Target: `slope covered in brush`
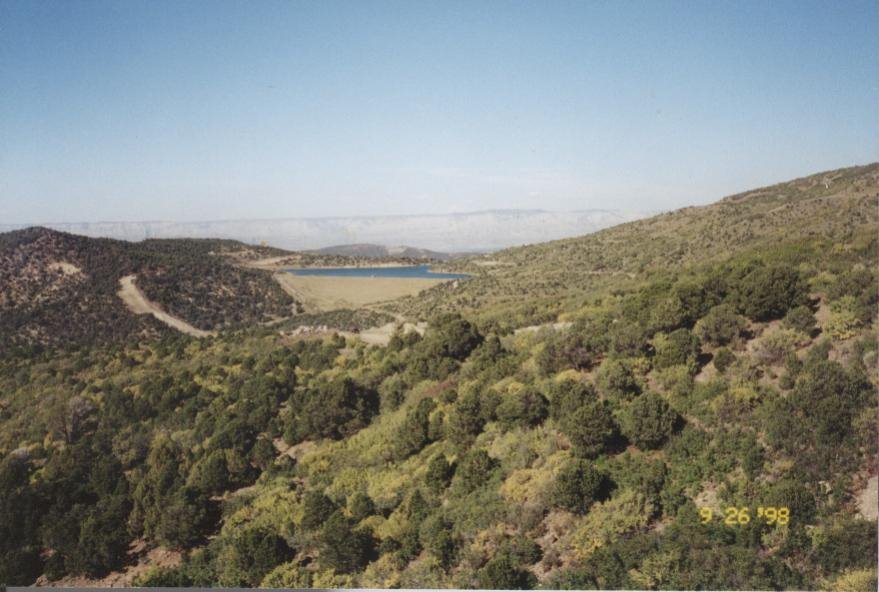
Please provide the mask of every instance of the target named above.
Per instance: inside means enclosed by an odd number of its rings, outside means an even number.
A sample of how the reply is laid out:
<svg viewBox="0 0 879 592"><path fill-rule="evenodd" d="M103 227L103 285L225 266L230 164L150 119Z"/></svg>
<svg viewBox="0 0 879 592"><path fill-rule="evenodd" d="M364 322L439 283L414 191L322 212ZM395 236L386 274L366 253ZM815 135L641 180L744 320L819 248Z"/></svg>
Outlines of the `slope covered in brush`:
<svg viewBox="0 0 879 592"><path fill-rule="evenodd" d="M647 280L674 276L679 270L699 264L721 261L735 254L792 243L820 246L826 240L843 245L859 234L875 232L879 217L876 205L879 194L879 163L836 170L731 196L711 205L687 208L609 228L586 236L511 249L450 264L451 269L472 274L472 280L437 287L395 306L396 310L425 318L436 310L462 310L509 328L556 319L557 315L577 309L586 299L635 286Z"/></svg>
<svg viewBox="0 0 879 592"><path fill-rule="evenodd" d="M850 219L814 220L822 232L792 231L783 242L780 227L739 249L711 246L675 257L673 275L658 268L606 276L601 293L581 284L564 285L565 305L522 297L535 316L564 309L571 326L508 334L489 321L510 312L500 300L486 301L475 315L435 315L425 335L398 333L385 348L339 338L291 340L265 329L194 340L185 337L49 356L21 355L0 360L0 580L14 583L111 581L158 586L592 588L671 589L876 589L876 506L866 485L876 478L877 351L877 225L847 209ZM134 577L132 567L151 548L186 551L175 560ZM561 263L572 241L537 247ZM638 249L627 244L603 253L608 260L628 260ZM817 202L799 200L785 210L810 209ZM791 210L790 219L809 219Z"/></svg>
<svg viewBox="0 0 879 592"><path fill-rule="evenodd" d="M245 246L232 241L158 240L130 243L108 239L94 239L38 228L0 234L0 337L7 346L60 345L92 345L110 341L119 342L134 336L156 336L166 329L149 315L133 315L117 296L120 278L136 273L138 287L167 311L202 329L215 329L254 323L289 314L296 310L295 303L272 279L268 272L243 268L229 262L221 253L243 250Z"/></svg>

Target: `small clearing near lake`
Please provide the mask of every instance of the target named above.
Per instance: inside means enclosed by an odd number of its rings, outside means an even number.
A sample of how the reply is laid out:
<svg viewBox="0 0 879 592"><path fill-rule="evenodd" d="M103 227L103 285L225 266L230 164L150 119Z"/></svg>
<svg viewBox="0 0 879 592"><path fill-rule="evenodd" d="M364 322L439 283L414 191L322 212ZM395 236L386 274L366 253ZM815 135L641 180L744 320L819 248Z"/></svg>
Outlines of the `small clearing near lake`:
<svg viewBox="0 0 879 592"><path fill-rule="evenodd" d="M318 312L346 308L356 308L415 294L448 280L442 279L402 278L378 278L315 276L301 276L283 272L273 274L275 278L286 291L302 302L307 312Z"/></svg>

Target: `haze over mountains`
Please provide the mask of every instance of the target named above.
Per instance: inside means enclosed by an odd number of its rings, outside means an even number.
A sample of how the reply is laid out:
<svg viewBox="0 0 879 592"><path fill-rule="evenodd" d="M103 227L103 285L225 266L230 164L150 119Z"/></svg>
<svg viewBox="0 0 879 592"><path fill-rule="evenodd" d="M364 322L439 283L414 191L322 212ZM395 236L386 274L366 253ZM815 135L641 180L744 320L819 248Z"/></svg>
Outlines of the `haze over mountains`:
<svg viewBox="0 0 879 592"><path fill-rule="evenodd" d="M353 244L404 245L447 253L497 250L503 248L583 235L617 224L644 217L647 213L596 209L568 212L552 212L540 210L496 210L456 214L430 215L267 219L259 220L230 220L195 222L150 221L146 222L39 223L53 229L93 237L103 237L135 241L151 238L212 238L233 239L252 244L265 243L276 247L294 250L306 250ZM0 232L23 228L31 224L0 225Z"/></svg>
<svg viewBox="0 0 879 592"><path fill-rule="evenodd" d="M390 246L367 243L336 245L314 250L314 253L326 255L334 255L372 259L397 258L415 259L448 260L478 254L465 252L448 253L419 248L400 245Z"/></svg>

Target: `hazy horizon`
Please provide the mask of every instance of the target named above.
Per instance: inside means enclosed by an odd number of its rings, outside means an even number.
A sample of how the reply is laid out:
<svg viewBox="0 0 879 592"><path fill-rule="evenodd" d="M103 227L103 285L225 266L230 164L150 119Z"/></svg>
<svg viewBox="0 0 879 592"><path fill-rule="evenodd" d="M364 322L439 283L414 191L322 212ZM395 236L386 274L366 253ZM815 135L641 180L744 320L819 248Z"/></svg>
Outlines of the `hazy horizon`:
<svg viewBox="0 0 879 592"><path fill-rule="evenodd" d="M179 222L442 214L503 209L660 211L712 202L724 196L814 173L877 160L879 11L873 2L707 4L455 3L156 2L39 2L8 0L0 5L0 82L5 90L0 97L0 221L7 224L151 221Z"/></svg>
<svg viewBox="0 0 879 592"><path fill-rule="evenodd" d="M606 208L596 207L571 210L554 210L543 208L497 208L462 211L411 213L389 214L357 214L348 216L342 215L312 216L292 216L221 218L208 218L188 220L158 219L152 219L58 220L34 220L23 222L0 223L0 228L36 226L47 224L67 225L88 224L148 224L152 223L175 224L219 223L232 222L268 222L290 220L314 221L336 219L400 218L430 217L463 216L497 213L541 213L554 214L604 212L623 212L635 214L654 215L667 210L619 210L612 208Z"/></svg>
<svg viewBox="0 0 879 592"><path fill-rule="evenodd" d="M650 216L677 209L701 205L707 205L736 194L793 180L801 177L793 177L788 179L782 179L751 187L744 187L721 195L691 203L685 203L662 209L639 209L629 208L619 209L601 206L562 210L537 207L524 208L502 207L469 210L410 212L384 214L380 213L368 213L347 215L341 214L303 216L263 216L228 218L219 217L215 218L176 219L166 218L142 219L107 219L33 220L14 222L0 222L0 228L19 228L42 225L113 224L148 224L153 223L186 224L235 222L259 222L293 220L310 220L423 217L462 216L486 213L517 212L540 212L554 214L598 212L618 212ZM870 165L877 161L855 163L839 167L839 169ZM819 169L801 176L806 177L823 171L837 169Z"/></svg>
<svg viewBox="0 0 879 592"><path fill-rule="evenodd" d="M583 235L614 225L651 215L655 213L611 210L588 210L561 212L541 210L513 210L507 209L449 214L420 214L408 216L384 216L380 215L344 217L208 220L187 222L157 221L56 222L14 224L0 223L0 232L16 230L30 226L42 226L79 235L137 241L152 238L201 238L238 240L250 244L262 244L294 250L306 250L353 244L370 244L424 248L442 252L460 252L489 251L509 247Z"/></svg>

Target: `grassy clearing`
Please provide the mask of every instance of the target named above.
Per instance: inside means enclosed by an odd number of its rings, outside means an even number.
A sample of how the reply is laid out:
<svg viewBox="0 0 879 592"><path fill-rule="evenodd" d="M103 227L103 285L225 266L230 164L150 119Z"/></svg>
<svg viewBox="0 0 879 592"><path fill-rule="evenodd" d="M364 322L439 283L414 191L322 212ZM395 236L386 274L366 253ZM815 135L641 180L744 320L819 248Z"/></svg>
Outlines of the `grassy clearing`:
<svg viewBox="0 0 879 592"><path fill-rule="evenodd" d="M354 308L386 301L406 296L414 296L424 290L449 280L397 278L364 278L297 276L290 273L277 273L273 275L285 290L302 301L307 311L318 312L346 308Z"/></svg>

